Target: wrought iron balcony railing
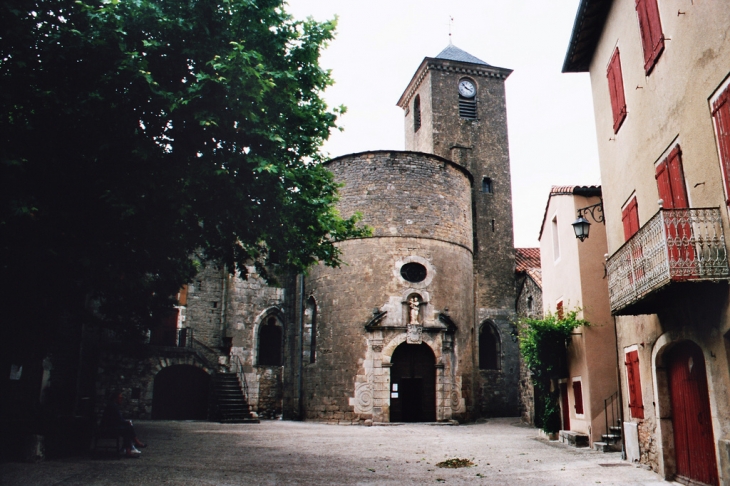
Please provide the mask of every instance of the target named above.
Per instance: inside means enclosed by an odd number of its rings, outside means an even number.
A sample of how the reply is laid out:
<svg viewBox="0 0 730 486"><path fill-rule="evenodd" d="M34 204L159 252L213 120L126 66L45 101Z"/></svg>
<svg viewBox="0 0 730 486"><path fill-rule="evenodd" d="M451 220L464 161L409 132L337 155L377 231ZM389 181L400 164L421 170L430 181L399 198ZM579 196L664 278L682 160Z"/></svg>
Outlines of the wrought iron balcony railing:
<svg viewBox="0 0 730 486"><path fill-rule="evenodd" d="M661 209L607 261L607 269L610 305L612 313L616 314L643 299L648 295L674 282L681 281L717 281L730 279L730 272L720 210L716 208L696 208L692 209Z"/></svg>

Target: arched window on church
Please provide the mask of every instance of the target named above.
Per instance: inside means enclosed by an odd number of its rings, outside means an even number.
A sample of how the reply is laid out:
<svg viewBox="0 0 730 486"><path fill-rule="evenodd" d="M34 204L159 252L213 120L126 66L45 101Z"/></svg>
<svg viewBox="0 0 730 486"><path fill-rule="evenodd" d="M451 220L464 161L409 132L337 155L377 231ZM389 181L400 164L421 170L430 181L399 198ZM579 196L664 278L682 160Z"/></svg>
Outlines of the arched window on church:
<svg viewBox="0 0 730 486"><path fill-rule="evenodd" d="M479 337L479 369L484 370L496 370L500 369L501 344L498 333L494 325L491 321L486 321L480 326Z"/></svg>
<svg viewBox="0 0 730 486"><path fill-rule="evenodd" d="M272 316L267 319L265 324L263 323L259 326L258 333L258 365L265 366L281 366L283 361L282 359L283 339L283 329L281 324L276 317Z"/></svg>
<svg viewBox="0 0 730 486"><path fill-rule="evenodd" d="M420 99L420 95L416 95L415 99L414 97L413 108L414 132L416 132L420 129L421 125L421 114Z"/></svg>
<svg viewBox="0 0 730 486"><path fill-rule="evenodd" d="M533 313L534 301L532 296L528 296L527 301L527 309L528 313Z"/></svg>
<svg viewBox="0 0 730 486"><path fill-rule="evenodd" d="M317 327L317 306L314 297L310 297L307 302L306 316L309 326L310 343L309 350L309 363L315 363L316 359L316 349Z"/></svg>

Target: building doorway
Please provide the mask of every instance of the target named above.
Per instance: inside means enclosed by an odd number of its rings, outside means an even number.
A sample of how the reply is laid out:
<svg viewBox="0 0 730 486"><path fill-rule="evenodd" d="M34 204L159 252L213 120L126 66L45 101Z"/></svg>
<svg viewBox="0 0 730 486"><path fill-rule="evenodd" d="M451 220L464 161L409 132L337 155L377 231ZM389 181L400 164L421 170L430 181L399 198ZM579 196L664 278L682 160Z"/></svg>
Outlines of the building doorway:
<svg viewBox="0 0 730 486"><path fill-rule="evenodd" d="M670 394L677 472L680 479L713 485L718 485L717 468L707 382L705 361L701 348L694 343L686 341L679 344L669 351L667 357Z"/></svg>
<svg viewBox="0 0 730 486"><path fill-rule="evenodd" d="M152 419L167 420L206 420L208 416L210 377L203 369L190 365L175 365L164 368L157 373L154 380L152 410Z"/></svg>
<svg viewBox="0 0 730 486"><path fill-rule="evenodd" d="M436 420L435 354L426 343L416 344L401 343L395 350L392 356L391 381L390 416L390 422L430 422Z"/></svg>
<svg viewBox="0 0 730 486"><path fill-rule="evenodd" d="M559 383L561 402L562 424L562 430L571 430L570 421L570 413L568 391L567 382Z"/></svg>

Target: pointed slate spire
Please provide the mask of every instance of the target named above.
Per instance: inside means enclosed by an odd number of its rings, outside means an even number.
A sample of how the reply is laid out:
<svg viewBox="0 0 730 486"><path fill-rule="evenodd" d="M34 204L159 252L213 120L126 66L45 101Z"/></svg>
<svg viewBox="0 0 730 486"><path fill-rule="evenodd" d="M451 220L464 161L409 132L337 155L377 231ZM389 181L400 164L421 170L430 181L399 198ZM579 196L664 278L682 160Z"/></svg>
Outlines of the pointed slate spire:
<svg viewBox="0 0 730 486"><path fill-rule="evenodd" d="M439 53L435 58L440 59L450 60L464 62L489 66L489 64L466 52L452 44L449 44L446 48Z"/></svg>

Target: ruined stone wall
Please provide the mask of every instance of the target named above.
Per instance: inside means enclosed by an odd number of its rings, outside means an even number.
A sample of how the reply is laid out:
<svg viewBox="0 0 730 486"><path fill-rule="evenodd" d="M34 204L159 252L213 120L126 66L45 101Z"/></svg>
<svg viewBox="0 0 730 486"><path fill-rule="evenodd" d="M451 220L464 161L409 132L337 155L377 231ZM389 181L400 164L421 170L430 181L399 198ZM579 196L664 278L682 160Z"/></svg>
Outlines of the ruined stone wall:
<svg viewBox="0 0 730 486"><path fill-rule="evenodd" d="M277 418L283 415L289 418L296 415L297 404L292 402L292 396L296 395L295 382L298 361L296 353L298 327L295 313L296 297L293 286L293 275L277 275L277 285L267 283L256 271L252 265L248 270L248 278L229 277L226 317L227 328L226 333L232 339L231 360L239 359L243 365L249 392L249 403L254 411L264 418ZM272 316L276 317L283 327L283 352L284 360L282 366L260 365L258 361L258 343L257 334L259 326Z"/></svg>
<svg viewBox="0 0 730 486"><path fill-rule="evenodd" d="M516 307L518 319L526 317L538 318L542 318L542 290L532 278L525 274L518 277L518 294ZM519 366L520 366L519 386L520 394L520 415L523 422L534 425L535 412L534 403L534 386L532 380L532 374L525 364L520 354ZM528 297L532 297L532 310L528 307Z"/></svg>

